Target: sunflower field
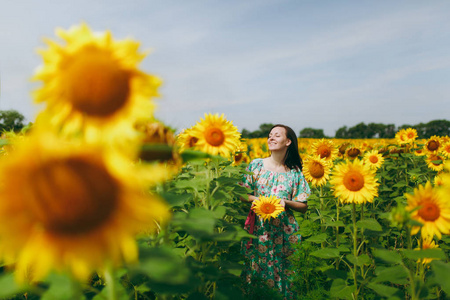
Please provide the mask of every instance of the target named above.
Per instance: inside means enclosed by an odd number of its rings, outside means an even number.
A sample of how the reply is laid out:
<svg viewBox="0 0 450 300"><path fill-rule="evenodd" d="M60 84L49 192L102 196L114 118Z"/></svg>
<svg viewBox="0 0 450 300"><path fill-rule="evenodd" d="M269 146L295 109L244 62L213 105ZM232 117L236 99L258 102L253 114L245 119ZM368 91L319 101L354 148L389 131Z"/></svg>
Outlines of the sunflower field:
<svg viewBox="0 0 450 300"><path fill-rule="evenodd" d="M255 237L243 229L250 204L240 200L252 191L239 184L251 159L269 157L266 139L242 140L238 129L223 115L207 113L195 124L178 133L154 117L155 103L162 80L139 69L139 63L146 57L135 40L115 40L110 32L95 33L86 24L56 30L57 39L46 39L47 48L38 50L44 63L32 77L42 85L33 93L34 102L44 105L34 123L19 132L4 132L0 141L0 260L0 299L244 299L241 273L243 266L242 245ZM450 137L439 135L420 141L414 128L401 129L393 140L376 139L352 140L328 139L298 139L303 165L303 173L312 190L306 214L294 213L300 228L301 243L296 243L292 256L294 289L299 299L445 299L450 298L450 161ZM263 217L283 211L274 198L256 205L255 213ZM278 293L268 287L255 291L255 299L279 299Z"/></svg>

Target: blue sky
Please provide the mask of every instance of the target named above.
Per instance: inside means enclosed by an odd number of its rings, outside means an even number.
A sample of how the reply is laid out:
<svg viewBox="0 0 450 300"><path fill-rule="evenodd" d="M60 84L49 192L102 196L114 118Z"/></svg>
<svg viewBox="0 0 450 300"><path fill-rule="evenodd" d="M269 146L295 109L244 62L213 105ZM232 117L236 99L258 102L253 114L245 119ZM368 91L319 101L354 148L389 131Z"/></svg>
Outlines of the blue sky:
<svg viewBox="0 0 450 300"><path fill-rule="evenodd" d="M261 123L285 123L297 132L306 127L320 128L332 137L340 126L353 126L360 122L393 123L397 126L450 118L450 1L289 1L285 0L255 1L132 1L115 0L101 1L56 1L10 0L3 1L0 10L0 67L1 83L0 110L15 109L24 114L28 121L33 121L41 106L34 105L30 93L39 85L29 80L35 70L42 62L35 49L45 47L43 37L54 38L54 30L58 27L66 29L83 21L96 31L111 30L116 39L131 37L141 42L142 50L151 49L152 53L141 64L142 69L163 79L156 116L175 128L180 129L194 125L206 112L223 113L240 129L256 130Z"/></svg>

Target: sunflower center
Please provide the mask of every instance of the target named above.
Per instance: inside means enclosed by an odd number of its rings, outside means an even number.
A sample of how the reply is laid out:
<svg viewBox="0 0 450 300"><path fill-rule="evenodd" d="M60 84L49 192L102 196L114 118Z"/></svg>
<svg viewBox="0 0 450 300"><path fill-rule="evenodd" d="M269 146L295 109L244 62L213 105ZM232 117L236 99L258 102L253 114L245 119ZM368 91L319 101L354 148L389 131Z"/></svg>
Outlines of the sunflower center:
<svg viewBox="0 0 450 300"><path fill-rule="evenodd" d="M317 154L319 154L321 158L328 158L331 154L331 149L326 145L320 145L317 150Z"/></svg>
<svg viewBox="0 0 450 300"><path fill-rule="evenodd" d="M262 213L266 214L270 214L274 212L276 208L275 205L274 205L270 203L264 203L261 207L261 209L260 207Z"/></svg>
<svg viewBox="0 0 450 300"><path fill-rule="evenodd" d="M77 55L69 65L65 67L65 75L66 95L75 109L83 113L96 117L106 117L111 115L122 108L127 102L130 88L129 85L130 74L119 66L110 55L91 47L86 47L83 51L82 55Z"/></svg>
<svg viewBox="0 0 450 300"><path fill-rule="evenodd" d="M439 218L440 215L440 211L439 207L435 204L431 202L426 202L422 204L422 208L418 211L418 214L423 220L428 221L434 221Z"/></svg>
<svg viewBox="0 0 450 300"><path fill-rule="evenodd" d="M364 177L360 172L356 171L350 171L345 174L345 175L343 179L343 183L346 188L351 191L357 191L361 190L364 186Z"/></svg>
<svg viewBox="0 0 450 300"><path fill-rule="evenodd" d="M369 157L369 161L374 164L376 164L379 160L377 156L375 155L373 155Z"/></svg>
<svg viewBox="0 0 450 300"><path fill-rule="evenodd" d="M415 134L411 132L410 131L407 135L408 139L413 139L415 136Z"/></svg>
<svg viewBox="0 0 450 300"><path fill-rule="evenodd" d="M432 140L427 143L427 149L431 151L435 151L438 150L439 146L440 146L439 142L435 140Z"/></svg>
<svg viewBox="0 0 450 300"><path fill-rule="evenodd" d="M191 148L195 146L198 140L198 138L191 136L190 138L189 136L188 144L187 142L189 148Z"/></svg>
<svg viewBox="0 0 450 300"><path fill-rule="evenodd" d="M48 162L37 169L30 181L28 196L30 213L42 224L45 229L57 235L70 236L78 235L90 232L105 223L116 209L120 191L116 181L110 175L105 168L97 163L90 162L83 158L73 157L66 159Z"/></svg>
<svg viewBox="0 0 450 300"><path fill-rule="evenodd" d="M205 139L207 142L209 144L213 146L219 146L223 144L225 140L225 135L221 129L212 127L214 128L208 128L205 132Z"/></svg>
<svg viewBox="0 0 450 300"><path fill-rule="evenodd" d="M309 170L312 177L317 178L322 178L325 172L324 168L322 164L318 162L312 162L309 167Z"/></svg>
<svg viewBox="0 0 450 300"><path fill-rule="evenodd" d="M242 153L238 153L234 156L234 160L237 162L241 161L242 157L243 159L243 154Z"/></svg>
<svg viewBox="0 0 450 300"><path fill-rule="evenodd" d="M348 150L348 156L353 158L358 156L360 154L360 150L357 148L352 148Z"/></svg>

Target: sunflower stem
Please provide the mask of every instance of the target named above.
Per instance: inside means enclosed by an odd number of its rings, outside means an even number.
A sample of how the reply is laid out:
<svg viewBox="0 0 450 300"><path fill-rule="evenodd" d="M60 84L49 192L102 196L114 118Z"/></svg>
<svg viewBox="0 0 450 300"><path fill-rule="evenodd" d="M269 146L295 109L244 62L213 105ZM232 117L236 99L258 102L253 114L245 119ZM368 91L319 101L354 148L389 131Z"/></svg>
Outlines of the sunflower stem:
<svg viewBox="0 0 450 300"><path fill-rule="evenodd" d="M322 212L324 211L324 205L323 192L323 188L321 185L319 189L320 208L320 216L321 228L321 232L325 232L324 221ZM321 244L321 248L323 248L325 247L325 243L323 241Z"/></svg>
<svg viewBox="0 0 450 300"><path fill-rule="evenodd" d="M108 290L108 299L111 300L115 300L117 299L116 288L116 282L115 282L113 274L114 274L113 270L111 266L109 266L105 271L105 275L106 287Z"/></svg>
<svg viewBox="0 0 450 300"><path fill-rule="evenodd" d="M356 204L352 202L352 212L353 232L353 254L355 258L354 267L353 275L355 290L354 295L354 299L357 299L358 294L357 277L357 258L358 254L357 247L357 236L356 217Z"/></svg>

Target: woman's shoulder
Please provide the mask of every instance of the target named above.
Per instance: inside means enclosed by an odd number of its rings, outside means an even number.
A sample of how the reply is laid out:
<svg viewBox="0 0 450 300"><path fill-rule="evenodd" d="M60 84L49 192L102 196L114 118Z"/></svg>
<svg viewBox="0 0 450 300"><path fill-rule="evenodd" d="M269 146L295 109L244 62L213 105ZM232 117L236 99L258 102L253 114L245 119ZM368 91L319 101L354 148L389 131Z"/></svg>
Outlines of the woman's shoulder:
<svg viewBox="0 0 450 300"><path fill-rule="evenodd" d="M255 158L257 159L253 159L250 163L250 165L254 166L257 167L255 166L259 166L263 165L263 158Z"/></svg>

